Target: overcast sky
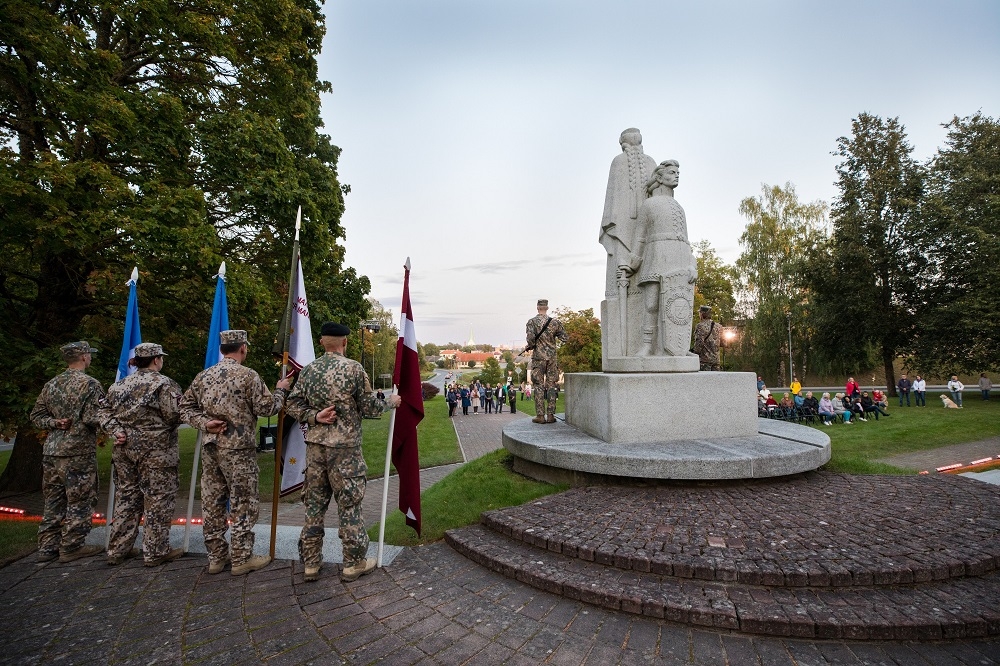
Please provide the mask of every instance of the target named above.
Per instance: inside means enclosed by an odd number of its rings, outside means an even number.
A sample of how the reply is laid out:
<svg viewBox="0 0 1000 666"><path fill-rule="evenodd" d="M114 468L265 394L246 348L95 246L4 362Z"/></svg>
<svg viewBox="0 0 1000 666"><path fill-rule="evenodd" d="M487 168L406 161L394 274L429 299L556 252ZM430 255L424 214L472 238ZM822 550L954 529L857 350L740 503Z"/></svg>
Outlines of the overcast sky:
<svg viewBox="0 0 1000 666"><path fill-rule="evenodd" d="M727 262L736 261L745 220L737 213L741 198L759 195L762 186L793 182L802 201L833 201L836 138L850 134L850 121L862 112L901 118L918 159L925 160L943 143L946 121L978 111L1000 117L1000 3L995 0L936 2L821 1L725 2L500 0L326 0L327 34L320 60L320 76L334 87L321 101L326 130L343 150L339 164L340 181L352 188L346 199L346 263L372 279L372 296L399 315L404 259L411 257L411 298L420 342L467 341L472 330L477 343L521 344L537 298L548 298L551 306L598 310L603 297L605 254L597 240L608 174L623 128L641 129L645 151L657 161L678 159L682 170L676 197L686 210L691 241L707 239Z"/></svg>

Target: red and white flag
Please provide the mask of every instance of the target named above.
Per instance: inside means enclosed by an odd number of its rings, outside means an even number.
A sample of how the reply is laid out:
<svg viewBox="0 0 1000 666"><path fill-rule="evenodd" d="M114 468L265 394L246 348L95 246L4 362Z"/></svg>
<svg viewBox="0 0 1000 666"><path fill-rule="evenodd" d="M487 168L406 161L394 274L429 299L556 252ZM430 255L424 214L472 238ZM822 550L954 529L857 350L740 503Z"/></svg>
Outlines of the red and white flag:
<svg viewBox="0 0 1000 666"><path fill-rule="evenodd" d="M301 260L298 260L296 281L293 287L294 297L291 314L291 329L289 337L288 361L292 371L296 372L315 360L315 352L310 324L308 303L305 291ZM305 437L308 426L287 416L284 424L280 494L284 496L299 490L304 484L306 464L306 448Z"/></svg>
<svg viewBox="0 0 1000 666"><path fill-rule="evenodd" d="M409 293L410 262L406 260L401 312L401 323L397 345L393 382L402 401L396 410L392 439L392 462L398 473L399 485L399 509L404 513L406 524L414 528L419 536L421 528L420 491L417 426L424 416L420 371L417 350L417 344Z"/></svg>

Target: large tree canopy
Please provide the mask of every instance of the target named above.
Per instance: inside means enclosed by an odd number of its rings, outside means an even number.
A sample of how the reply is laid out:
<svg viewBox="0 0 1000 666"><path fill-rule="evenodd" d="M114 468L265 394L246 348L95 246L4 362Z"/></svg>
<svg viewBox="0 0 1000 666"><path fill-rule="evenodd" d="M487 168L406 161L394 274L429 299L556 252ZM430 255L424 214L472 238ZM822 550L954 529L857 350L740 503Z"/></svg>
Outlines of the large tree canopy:
<svg viewBox="0 0 1000 666"><path fill-rule="evenodd" d="M284 301L296 205L303 205L302 254L312 318L354 321L367 313L368 280L343 266L342 230L343 191L336 174L338 150L320 131L319 94L329 86L317 79L316 57L326 28L317 3L306 0L171 1L163 0L94 3L71 0L44 3L10 0L0 4L0 209L5 228L0 238L0 303L6 323L0 330L5 381L0 398L0 419L5 430L18 430L18 447L0 486L35 487L39 466L24 456L37 448L37 435L26 423L26 414L46 378L58 371L57 345L86 337L103 351L92 372L108 383L120 344L127 278L134 264L140 269L140 308L144 338L162 343L171 354L165 371L183 384L201 367L214 286L211 279L223 259L228 263L231 326L247 329L253 342L251 362L263 370Z"/></svg>
<svg viewBox="0 0 1000 666"><path fill-rule="evenodd" d="M924 370L946 375L957 372L975 373L1000 367L1000 339L995 324L1000 318L1000 301L997 290L997 267L1000 263L1000 121L978 113L970 117L956 118L944 126L948 129L946 145L937 152L928 168L927 190L920 221L912 230L920 251L929 263L927 267L914 282L922 289L916 304L918 333L914 345L914 363Z"/></svg>

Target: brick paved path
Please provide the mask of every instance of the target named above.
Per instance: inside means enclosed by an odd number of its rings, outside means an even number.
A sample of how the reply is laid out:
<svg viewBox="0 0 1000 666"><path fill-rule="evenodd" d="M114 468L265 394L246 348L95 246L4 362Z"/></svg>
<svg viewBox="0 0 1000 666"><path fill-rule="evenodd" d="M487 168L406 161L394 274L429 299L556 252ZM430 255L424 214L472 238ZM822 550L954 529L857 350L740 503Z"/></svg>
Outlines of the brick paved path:
<svg viewBox="0 0 1000 666"><path fill-rule="evenodd" d="M38 565L26 559L0 570L0 664L266 664L270 665L359 663L414 664L643 664L996 664L1000 658L1000 642L986 639L926 642L806 641L787 638L769 638L695 629L655 619L607 610L540 591L481 568L440 543L406 551L390 567L345 585L329 570L318 583L303 583L299 565L281 561L248 576L207 575L205 557L191 555L158 569L147 569L133 561L112 569L98 557L67 564Z"/></svg>

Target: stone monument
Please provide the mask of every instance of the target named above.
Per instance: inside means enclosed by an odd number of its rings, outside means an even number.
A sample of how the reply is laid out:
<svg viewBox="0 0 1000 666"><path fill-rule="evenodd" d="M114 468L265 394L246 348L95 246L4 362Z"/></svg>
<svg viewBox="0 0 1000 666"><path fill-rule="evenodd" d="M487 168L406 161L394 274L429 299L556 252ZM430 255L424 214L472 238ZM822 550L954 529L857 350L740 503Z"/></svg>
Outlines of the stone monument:
<svg viewBox="0 0 1000 666"><path fill-rule="evenodd" d="M553 478L551 474L534 471L555 469L592 476L667 479L726 479L776 476L816 469L831 457L827 434L796 424L757 418L756 377L753 373L700 371L699 356L690 350L697 264L690 245L684 209L673 196L679 181L679 162L669 159L657 165L642 152L640 132L632 127L621 133L622 153L612 161L599 239L607 254L606 290L602 308L602 372L565 374L566 408L563 427L539 429L528 421L512 423L503 429L504 446L515 455L517 469L541 478Z"/></svg>

